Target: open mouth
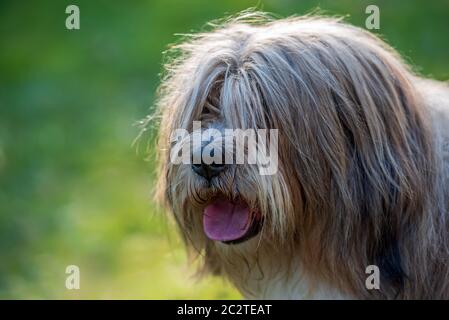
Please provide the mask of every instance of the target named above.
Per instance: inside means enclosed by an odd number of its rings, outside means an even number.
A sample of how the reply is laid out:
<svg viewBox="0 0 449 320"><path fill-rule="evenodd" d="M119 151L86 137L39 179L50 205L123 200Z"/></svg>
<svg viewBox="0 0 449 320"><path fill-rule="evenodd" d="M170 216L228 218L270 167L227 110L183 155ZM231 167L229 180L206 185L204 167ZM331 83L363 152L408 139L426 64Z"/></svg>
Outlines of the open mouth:
<svg viewBox="0 0 449 320"><path fill-rule="evenodd" d="M222 199L218 199L211 203L204 209L203 220L203 225L206 236L210 239L216 241L220 241L227 244L235 244L243 242L253 237L259 233L262 225L262 218L259 211L250 209L248 205L242 201L234 202Z"/></svg>

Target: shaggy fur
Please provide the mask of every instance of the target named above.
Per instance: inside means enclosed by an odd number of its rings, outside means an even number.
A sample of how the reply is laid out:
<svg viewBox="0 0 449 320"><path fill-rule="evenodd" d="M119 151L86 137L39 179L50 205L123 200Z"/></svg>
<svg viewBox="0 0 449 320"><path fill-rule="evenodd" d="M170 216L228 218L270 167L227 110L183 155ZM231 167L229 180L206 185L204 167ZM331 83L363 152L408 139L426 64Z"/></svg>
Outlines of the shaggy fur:
<svg viewBox="0 0 449 320"><path fill-rule="evenodd" d="M310 16L273 20L263 14L251 13L227 21L208 32L193 35L174 48L178 56L169 62L159 93L158 108L161 114L159 142L159 196L173 214L190 253L201 256L205 270L227 278L247 297L270 298L318 298L449 299L449 89L447 85L420 78L414 74L393 49L371 33L332 18ZM261 176L253 165L233 165L209 183L194 173L189 165L174 165L169 162L170 134L179 127L192 132L193 120L202 120L205 126L219 124L227 128L279 128L279 172L273 176ZM204 207L217 194L232 199L244 199L251 207L258 208L264 217L263 228L257 236L240 244L231 245L206 239L201 221ZM373 264L379 266L381 277L380 290L367 290L365 268Z"/></svg>

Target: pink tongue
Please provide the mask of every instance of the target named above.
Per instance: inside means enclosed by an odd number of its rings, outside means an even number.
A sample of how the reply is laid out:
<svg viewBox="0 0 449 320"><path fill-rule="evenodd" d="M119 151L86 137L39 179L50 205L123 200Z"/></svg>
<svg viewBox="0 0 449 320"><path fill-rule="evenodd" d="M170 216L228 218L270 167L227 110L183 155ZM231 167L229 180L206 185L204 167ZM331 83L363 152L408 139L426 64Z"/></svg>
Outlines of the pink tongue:
<svg viewBox="0 0 449 320"><path fill-rule="evenodd" d="M203 226L208 239L219 241L230 241L238 239L244 236L247 232L251 225L249 219L250 219L249 208L243 204L237 204L223 200L218 200L205 208L203 218Z"/></svg>

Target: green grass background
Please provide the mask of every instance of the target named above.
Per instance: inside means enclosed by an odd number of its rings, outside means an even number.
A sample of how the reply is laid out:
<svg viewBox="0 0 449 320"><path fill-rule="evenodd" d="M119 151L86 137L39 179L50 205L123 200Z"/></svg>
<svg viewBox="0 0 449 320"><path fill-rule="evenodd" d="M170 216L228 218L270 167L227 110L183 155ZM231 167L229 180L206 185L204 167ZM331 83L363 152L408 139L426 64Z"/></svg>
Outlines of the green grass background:
<svg viewBox="0 0 449 320"><path fill-rule="evenodd" d="M0 298L147 298L151 299L180 298L240 298L239 294L221 279L208 278L198 283L193 276L193 268L187 266L185 253L173 226L151 200L151 189L154 183L154 162L145 160L145 152L138 153L131 144L139 131L133 124L151 110L162 62L161 52L178 39L174 33L184 33L200 29L207 21L254 6L285 16L309 12L317 6L331 14L347 15L347 21L363 27L366 18L365 9L368 4L377 4L381 11L381 34L425 74L440 79L449 79L449 1L253 1L245 0L223 1L197 0L105 1L72 0L68 1L0 1ZM65 6L77 3L81 12L81 30L68 32L65 27ZM65 267L73 263L81 268L81 290L68 291L65 287ZM155 151L150 139L149 151Z"/></svg>

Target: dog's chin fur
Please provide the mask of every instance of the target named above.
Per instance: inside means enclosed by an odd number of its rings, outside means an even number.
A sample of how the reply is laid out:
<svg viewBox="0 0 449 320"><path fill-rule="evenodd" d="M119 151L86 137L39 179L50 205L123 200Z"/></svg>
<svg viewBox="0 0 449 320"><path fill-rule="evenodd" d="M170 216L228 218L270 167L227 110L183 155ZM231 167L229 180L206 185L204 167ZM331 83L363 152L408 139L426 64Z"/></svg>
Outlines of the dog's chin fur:
<svg viewBox="0 0 449 320"><path fill-rule="evenodd" d="M447 86L414 75L393 49L370 33L332 18L308 17L273 20L260 13L247 13L225 22L209 32L194 35L174 48L178 55L169 62L159 93L158 108L161 115L159 141L159 173L158 194L174 217L190 254L203 256L203 270L229 279L248 298L449 298L449 195L449 90ZM230 165L209 183L193 172L190 165L175 165L169 162L170 136L175 129L182 128L193 134L192 122L200 119L205 127L219 125L226 128L279 129L279 171L273 176L261 176L254 165ZM246 202L250 208L261 213L264 222L256 236L235 245L209 240L205 235L202 222L204 208L217 196ZM367 265L377 265L380 270L380 290L366 290Z"/></svg>

